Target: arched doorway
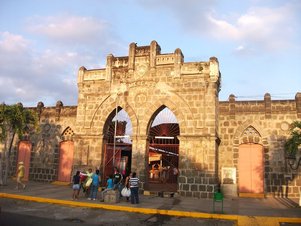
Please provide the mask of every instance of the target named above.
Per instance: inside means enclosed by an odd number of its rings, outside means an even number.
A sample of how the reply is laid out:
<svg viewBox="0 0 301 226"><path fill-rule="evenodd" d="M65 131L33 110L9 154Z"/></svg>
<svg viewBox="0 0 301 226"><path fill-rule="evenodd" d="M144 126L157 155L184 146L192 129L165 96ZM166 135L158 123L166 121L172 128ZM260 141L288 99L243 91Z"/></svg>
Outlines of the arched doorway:
<svg viewBox="0 0 301 226"><path fill-rule="evenodd" d="M74 134L73 130L69 127L67 127L63 133L62 136L63 141L60 143L59 154L59 158L58 177L58 181L63 182L70 182L71 180L71 176L73 163L74 153L74 142L72 141L72 137Z"/></svg>
<svg viewBox="0 0 301 226"><path fill-rule="evenodd" d="M26 182L29 178L29 173L30 163L31 153L32 145L30 141L21 141L19 142L18 151L18 156L17 165L20 162L24 162L25 172L24 176L24 180L26 180ZM18 167L17 168L18 170Z"/></svg>
<svg viewBox="0 0 301 226"><path fill-rule="evenodd" d="M264 196L264 185L263 178L264 174L263 153L263 146L258 144L250 143L248 144L243 144L239 146L238 173L239 171L239 196L243 197L244 196L249 196L251 197L255 195L259 197Z"/></svg>
<svg viewBox="0 0 301 226"><path fill-rule="evenodd" d="M179 158L179 141L177 136L180 135L179 125L175 116L166 106L161 106L154 114L152 118L154 119L150 124L148 136L149 143L148 148L148 187L150 191L170 191L174 192L177 191L178 168Z"/></svg>
<svg viewBox="0 0 301 226"><path fill-rule="evenodd" d="M132 151L132 142L131 138L132 132L132 126L130 118L126 111L121 108L122 107L117 107L109 116L105 124L104 129L104 137L103 166L103 182L105 182L107 177L113 173L113 168L116 166L125 178L128 175L131 169Z"/></svg>

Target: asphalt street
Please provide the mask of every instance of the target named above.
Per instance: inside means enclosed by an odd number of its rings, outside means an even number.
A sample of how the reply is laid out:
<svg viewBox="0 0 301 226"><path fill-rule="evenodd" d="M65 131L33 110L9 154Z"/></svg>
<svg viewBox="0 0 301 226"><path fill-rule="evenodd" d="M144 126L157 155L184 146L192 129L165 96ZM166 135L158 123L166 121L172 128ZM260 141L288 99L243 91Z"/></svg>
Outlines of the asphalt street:
<svg viewBox="0 0 301 226"><path fill-rule="evenodd" d="M105 226L137 226L141 225L150 226L193 226L197 225L220 226L230 226L235 225L233 221L210 219L203 219L179 217L172 217L163 215L151 214L142 214L119 211L111 211L99 209L76 207L72 207L41 203L29 202L20 200L4 199L0 199L0 206L2 207L0 217L0 225L3 226L51 226L66 226L73 225L88 226L92 225Z"/></svg>

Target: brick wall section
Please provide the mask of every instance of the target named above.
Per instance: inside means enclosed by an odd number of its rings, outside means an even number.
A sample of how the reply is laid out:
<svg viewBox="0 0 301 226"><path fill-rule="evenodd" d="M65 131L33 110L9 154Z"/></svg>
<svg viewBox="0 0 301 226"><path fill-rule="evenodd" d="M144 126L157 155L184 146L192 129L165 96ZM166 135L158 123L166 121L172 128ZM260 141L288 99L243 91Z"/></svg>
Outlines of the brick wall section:
<svg viewBox="0 0 301 226"><path fill-rule="evenodd" d="M267 195L298 197L301 190L301 168L297 171L290 169L286 164L284 149L284 144L289 134L289 124L296 120L301 120L298 110L300 93L297 93L295 100L271 100L270 94L266 94L263 101L235 101L234 95L229 96L229 101L223 101L219 102L219 135L221 142L219 149L219 173L222 167L237 167L239 155L238 154L239 145L245 143L260 143L264 148L264 188ZM243 131L252 126L259 133L253 137L243 137ZM237 172L237 182L239 178L239 172Z"/></svg>

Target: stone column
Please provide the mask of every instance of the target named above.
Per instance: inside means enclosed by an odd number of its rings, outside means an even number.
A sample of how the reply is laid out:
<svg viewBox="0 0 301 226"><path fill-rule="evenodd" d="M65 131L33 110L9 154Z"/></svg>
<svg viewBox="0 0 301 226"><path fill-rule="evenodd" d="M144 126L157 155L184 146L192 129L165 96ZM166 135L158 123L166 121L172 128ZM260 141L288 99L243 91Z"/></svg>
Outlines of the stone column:
<svg viewBox="0 0 301 226"><path fill-rule="evenodd" d="M265 115L266 119L270 119L271 117L271 95L268 93L267 92L264 96L265 110Z"/></svg>
<svg viewBox="0 0 301 226"><path fill-rule="evenodd" d="M131 171L134 172L134 170L137 174L141 182L143 189L147 178L148 173L146 172L147 166L147 162L148 156L146 156L147 140L147 136L139 135L133 135L132 152L132 160Z"/></svg>
<svg viewBox="0 0 301 226"><path fill-rule="evenodd" d="M84 79L84 75L86 70L87 69L83 66L79 68L77 82L79 84L83 83Z"/></svg>
<svg viewBox="0 0 301 226"><path fill-rule="evenodd" d="M298 92L295 97L296 107L297 118L301 118L301 93L299 92Z"/></svg>
<svg viewBox="0 0 301 226"><path fill-rule="evenodd" d="M180 77L181 75L181 67L184 61L184 57L182 53L181 49L177 48L174 53L174 77Z"/></svg>
<svg viewBox="0 0 301 226"><path fill-rule="evenodd" d="M132 72L134 70L135 62L135 55L136 47L137 47L136 43L131 43L129 47L129 53L128 62L128 66L129 72Z"/></svg>
<svg viewBox="0 0 301 226"><path fill-rule="evenodd" d="M110 54L107 56L106 71L106 79L107 81L111 81L112 79L112 69L114 57L112 54Z"/></svg>
<svg viewBox="0 0 301 226"><path fill-rule="evenodd" d="M229 97L229 111L230 119L235 119L235 97L232 93Z"/></svg>
<svg viewBox="0 0 301 226"><path fill-rule="evenodd" d="M42 102L38 102L37 107L38 118L40 122L40 120L42 112L44 109L44 103Z"/></svg>
<svg viewBox="0 0 301 226"><path fill-rule="evenodd" d="M152 69L156 67L156 58L157 54L161 53L160 52L160 47L156 41L152 41L150 45L150 68Z"/></svg>
<svg viewBox="0 0 301 226"><path fill-rule="evenodd" d="M62 107L63 109L63 105L62 101L57 101L56 106L56 121L59 121L60 119L60 115Z"/></svg>

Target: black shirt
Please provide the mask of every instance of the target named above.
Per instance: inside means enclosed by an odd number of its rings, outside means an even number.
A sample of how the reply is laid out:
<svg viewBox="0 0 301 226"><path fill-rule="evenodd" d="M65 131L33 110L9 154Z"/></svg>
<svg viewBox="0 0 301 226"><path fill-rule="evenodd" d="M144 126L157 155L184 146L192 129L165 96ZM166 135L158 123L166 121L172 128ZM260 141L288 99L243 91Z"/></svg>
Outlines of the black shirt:
<svg viewBox="0 0 301 226"><path fill-rule="evenodd" d="M116 184L121 183L122 177L122 175L121 174L117 172L117 174L116 172L113 176L114 180L113 178L114 184Z"/></svg>
<svg viewBox="0 0 301 226"><path fill-rule="evenodd" d="M80 176L78 175L74 175L73 178L73 184L79 184L80 182Z"/></svg>

